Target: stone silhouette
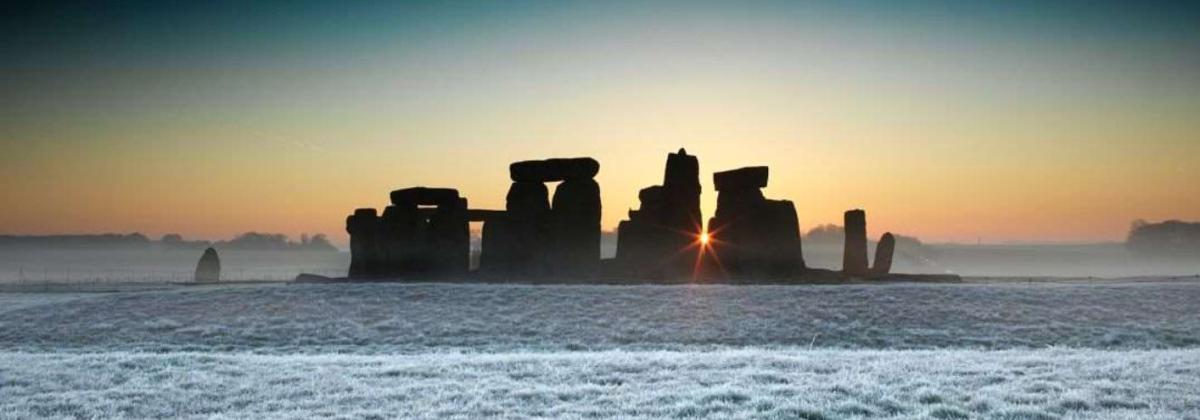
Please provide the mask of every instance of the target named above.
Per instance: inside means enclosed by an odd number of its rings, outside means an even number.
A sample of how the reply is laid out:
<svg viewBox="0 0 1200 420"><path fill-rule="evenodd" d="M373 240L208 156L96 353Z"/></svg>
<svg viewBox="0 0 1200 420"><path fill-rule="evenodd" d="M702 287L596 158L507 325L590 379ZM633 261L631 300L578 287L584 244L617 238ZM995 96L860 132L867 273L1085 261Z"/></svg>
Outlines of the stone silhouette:
<svg viewBox="0 0 1200 420"><path fill-rule="evenodd" d="M865 213L858 209L845 212L845 246L842 272L805 266L799 222L793 202L765 198L762 191L769 183L768 167L746 167L712 174L717 197L717 212L709 219L706 239L700 207L701 188L698 158L681 149L668 154L661 184L639 190L639 207L618 225L616 261L602 263L600 256L602 202L597 181L600 165L592 158L560 158L514 162L509 167L510 185L503 210L469 209L467 200L456 189L416 187L391 191L390 204L379 213L373 208L358 209L345 220L352 254L348 277L357 280L390 279L421 279L467 274L472 267L469 222L483 222L478 271L494 280L577 282L589 281L598 275L660 281L734 279L738 282L772 282L801 279L823 281L844 277L921 279L922 276L890 275L896 239L890 232L881 238L873 267L868 267ZM305 277L305 281L339 281ZM552 194L547 183L558 183Z"/></svg>
<svg viewBox="0 0 1200 420"><path fill-rule="evenodd" d="M559 158L517 162L510 165L511 185L506 198L506 212L492 213L484 220L480 268L488 272L538 276L553 274L577 275L594 273L598 267L600 256L600 231L601 203L599 186L593 179L599 170L599 163L592 158ZM560 182L551 200L545 182Z"/></svg>
<svg viewBox="0 0 1200 420"><path fill-rule="evenodd" d="M843 275L857 277L861 277L868 274L866 227L865 210L855 209L844 212L844 231L845 235L843 259Z"/></svg>
<svg viewBox="0 0 1200 420"><path fill-rule="evenodd" d="M583 274L595 271L598 267L600 256L601 207L600 189L598 183L590 178L568 178L556 187L552 202L552 223L550 233L551 266L554 274Z"/></svg>
<svg viewBox="0 0 1200 420"><path fill-rule="evenodd" d="M551 159L517 162L510 165L510 176L513 182L545 183L572 180L592 179L599 173L599 163L592 158L555 158Z"/></svg>
<svg viewBox="0 0 1200 420"><path fill-rule="evenodd" d="M896 243L894 235L889 232L882 235L877 246L873 265L870 271L871 276L880 277L888 275L891 269Z"/></svg>
<svg viewBox="0 0 1200 420"><path fill-rule="evenodd" d="M718 193L718 201L716 213L709 223L709 233L712 239L711 245L723 269L733 275L769 276L776 277L796 275L805 269L803 258L798 219L793 202L786 200L771 200L764 198L760 189L768 184L768 167L748 167L714 174L714 183Z"/></svg>
<svg viewBox="0 0 1200 420"><path fill-rule="evenodd" d="M349 278L368 278L380 275L383 271L382 267L384 263L383 250L379 238L380 230L380 221L376 210L372 208L360 208L346 218L346 230L350 237L351 261L349 272Z"/></svg>
<svg viewBox="0 0 1200 420"><path fill-rule="evenodd" d="M677 153L668 154L663 184L642 189L639 193L640 206L638 210L629 210L629 220L620 222L618 229L617 259L628 271L647 276L676 278L693 272L700 252L685 252L699 245L699 238L703 231L699 204L701 191L698 160L681 148Z"/></svg>
<svg viewBox="0 0 1200 420"><path fill-rule="evenodd" d="M194 281L198 283L220 282L221 263L218 254L214 248L206 248L198 262L195 272Z"/></svg>
<svg viewBox="0 0 1200 420"><path fill-rule="evenodd" d="M347 231L350 235L352 257L349 275L353 278L393 278L416 274L435 275L465 274L468 270L470 247L467 200L460 197L456 189L415 187L393 191L390 197L393 204L385 208L382 216L377 216L375 209L360 209L347 219Z"/></svg>

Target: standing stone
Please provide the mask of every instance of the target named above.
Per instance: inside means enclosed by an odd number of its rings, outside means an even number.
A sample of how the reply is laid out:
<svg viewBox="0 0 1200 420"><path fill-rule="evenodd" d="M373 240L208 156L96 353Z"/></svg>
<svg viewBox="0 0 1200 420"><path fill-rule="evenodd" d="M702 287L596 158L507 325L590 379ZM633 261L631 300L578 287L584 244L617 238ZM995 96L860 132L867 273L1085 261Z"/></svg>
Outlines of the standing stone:
<svg viewBox="0 0 1200 420"><path fill-rule="evenodd" d="M380 223L376 210L372 208L362 208L356 210L353 215L349 216L346 221L346 229L350 236L351 260L349 272L349 278L367 278L376 276L380 269L382 251L379 243Z"/></svg>
<svg viewBox="0 0 1200 420"><path fill-rule="evenodd" d="M701 187L699 177L699 164L696 156L688 155L685 149L681 148L677 153L668 154L663 183L663 202L661 209L660 221L663 228L659 230L662 244L659 254L675 276L683 274L693 274L696 258L700 258L699 239L704 230L700 206Z"/></svg>
<svg viewBox="0 0 1200 420"><path fill-rule="evenodd" d="M450 275L463 274L469 270L470 259L470 241L467 199L459 198L450 203L439 206L437 210L429 219L429 228L430 234L426 239L426 244L431 253L430 270L436 274L446 274Z"/></svg>
<svg viewBox="0 0 1200 420"><path fill-rule="evenodd" d="M729 275L787 277L800 273L804 268L799 225L794 203L786 200L767 200L759 189L767 185L768 171L767 167L748 167L714 174L714 184L719 192L717 210L709 225L709 232L712 237L711 246L722 269Z"/></svg>
<svg viewBox="0 0 1200 420"><path fill-rule="evenodd" d="M802 250L801 236L798 218L793 202L786 200L766 200L766 206L764 219L769 222L762 224L768 227L764 235L765 254L767 258L768 272L776 276L787 276L797 274L805 268Z"/></svg>
<svg viewBox="0 0 1200 420"><path fill-rule="evenodd" d="M636 275L677 278L694 273L696 260L700 255L699 238L704 229L700 211L700 195L701 191L698 160L681 148L678 152L668 154L662 184L644 188L639 193L640 208L629 212L629 220L621 222L618 229L617 259L625 269Z"/></svg>
<svg viewBox="0 0 1200 420"><path fill-rule="evenodd" d="M866 227L865 210L855 209L844 212L844 231L845 235L843 263L843 275L858 277L868 275Z"/></svg>
<svg viewBox="0 0 1200 420"><path fill-rule="evenodd" d="M551 208L552 216L552 225L550 233L551 263L555 274L566 274L575 275L593 272L598 268L600 257L601 202L599 184L591 178L572 178L564 181L556 188Z"/></svg>
<svg viewBox="0 0 1200 420"><path fill-rule="evenodd" d="M883 234L877 246L874 262L871 272L872 276L885 276L889 274L892 265L895 247L895 238L890 232Z"/></svg>
<svg viewBox="0 0 1200 420"><path fill-rule="evenodd" d="M204 283L219 282L221 267L219 256L214 248L208 247L203 253L196 267L194 281L198 283Z"/></svg>
<svg viewBox="0 0 1200 420"><path fill-rule="evenodd" d="M513 235L510 231L511 223L506 215L489 218L483 222L481 234L481 244L479 270L494 273L510 273L514 270L512 266L515 253Z"/></svg>
<svg viewBox="0 0 1200 420"><path fill-rule="evenodd" d="M506 217L498 221L489 223L496 223L492 230L497 235L492 243L504 243L499 248L495 258L488 258L493 261L504 261L499 265L509 270L512 274L535 275L544 273L546 263L545 250L548 246L550 223L550 205L548 189L544 184L536 182L513 182L506 196Z"/></svg>

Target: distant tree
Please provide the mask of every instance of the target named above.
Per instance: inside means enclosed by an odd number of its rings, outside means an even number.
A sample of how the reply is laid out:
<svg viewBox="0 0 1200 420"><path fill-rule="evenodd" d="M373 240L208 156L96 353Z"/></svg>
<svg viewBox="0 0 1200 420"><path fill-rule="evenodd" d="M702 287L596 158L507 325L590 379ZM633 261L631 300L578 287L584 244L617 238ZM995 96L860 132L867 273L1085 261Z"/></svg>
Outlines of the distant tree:
<svg viewBox="0 0 1200 420"><path fill-rule="evenodd" d="M202 240L190 241L183 238L182 235L172 233L163 235L159 242L160 245L169 249L201 249L206 248L212 245L211 241Z"/></svg>
<svg viewBox="0 0 1200 420"><path fill-rule="evenodd" d="M1132 251L1141 255L1177 257L1184 256L1200 256L1200 223L1175 220L1170 220L1159 223L1151 223L1141 220L1137 220L1131 224L1131 229L1126 241L1126 247Z"/></svg>
<svg viewBox="0 0 1200 420"><path fill-rule="evenodd" d="M808 243L827 244L841 244L844 240L844 230L842 226L831 224L823 224L815 227L810 230L804 235L803 240Z"/></svg>
<svg viewBox="0 0 1200 420"><path fill-rule="evenodd" d="M315 234L310 237L306 235L302 235L302 248L306 250L315 251L337 251L337 249L328 239L326 235L322 234Z"/></svg>
<svg viewBox="0 0 1200 420"><path fill-rule="evenodd" d="M161 237L160 242L165 245L176 245L180 244L184 242L183 238L180 234L176 234L172 233L173 234L166 234Z"/></svg>
<svg viewBox="0 0 1200 420"><path fill-rule="evenodd" d="M228 241L219 242L215 245L219 248L235 250L272 250L338 251L324 234L315 234L311 236L302 233L300 242L292 241L285 234L250 232L246 232Z"/></svg>
<svg viewBox="0 0 1200 420"><path fill-rule="evenodd" d="M288 240L286 235L254 232L246 232L226 242L218 243L220 248L245 250L284 250L289 248Z"/></svg>

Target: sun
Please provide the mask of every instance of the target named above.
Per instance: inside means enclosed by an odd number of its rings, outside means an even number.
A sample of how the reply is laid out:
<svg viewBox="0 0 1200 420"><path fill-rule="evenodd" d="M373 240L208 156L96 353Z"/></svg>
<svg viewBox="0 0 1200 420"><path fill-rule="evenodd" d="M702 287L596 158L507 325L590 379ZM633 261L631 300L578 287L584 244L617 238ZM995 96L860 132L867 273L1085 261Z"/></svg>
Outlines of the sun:
<svg viewBox="0 0 1200 420"><path fill-rule="evenodd" d="M707 245L710 241L710 236L706 231L705 233L701 233L699 237L699 243L702 245Z"/></svg>

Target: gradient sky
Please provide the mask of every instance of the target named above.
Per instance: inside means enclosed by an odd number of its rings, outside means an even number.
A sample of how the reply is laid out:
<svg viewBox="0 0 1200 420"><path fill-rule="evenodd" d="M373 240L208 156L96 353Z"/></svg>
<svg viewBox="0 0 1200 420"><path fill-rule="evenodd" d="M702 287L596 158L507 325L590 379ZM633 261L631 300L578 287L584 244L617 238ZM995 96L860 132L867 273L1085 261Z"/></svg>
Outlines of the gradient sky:
<svg viewBox="0 0 1200 420"><path fill-rule="evenodd" d="M605 229L612 229L637 202L637 190L660 182L666 153L685 147L700 158L706 215L716 206L710 173L754 164L772 167L767 197L795 200L803 228L840 221L843 209L865 207L872 237L888 229L932 241L1121 241L1133 219L1200 218L1200 7L1151 2L939 1L897 2L433 2L152 2L4 5L0 37L0 234L103 232L179 233L192 238L224 238L249 230L289 233L323 232L344 243L343 219L354 207L383 207L391 189L417 185L458 187L476 208L502 208L510 161L561 156L591 156L600 160Z"/></svg>

